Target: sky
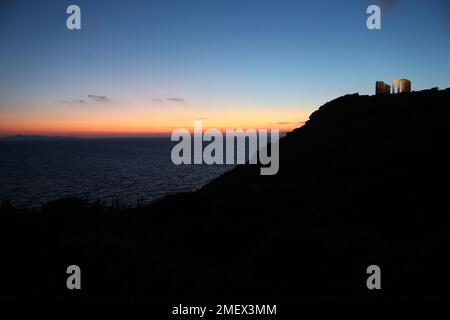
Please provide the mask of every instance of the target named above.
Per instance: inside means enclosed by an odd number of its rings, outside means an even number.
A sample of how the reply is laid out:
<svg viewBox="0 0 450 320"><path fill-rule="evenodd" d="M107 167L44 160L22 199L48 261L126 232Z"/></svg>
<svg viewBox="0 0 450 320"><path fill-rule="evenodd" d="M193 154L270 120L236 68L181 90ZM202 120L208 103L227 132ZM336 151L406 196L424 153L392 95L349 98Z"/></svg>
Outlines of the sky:
<svg viewBox="0 0 450 320"><path fill-rule="evenodd" d="M0 135L27 134L93 136L138 136L150 134L166 134L177 128L192 128L194 119L202 119L204 128L277 128L286 132L301 125L313 111L329 100L348 93L373 94L375 81L380 80L390 83L392 79L405 78L412 80L413 90L450 87L450 3L445 0L344 0L340 1L234 0L169 0L127 1L105 0L38 1L0 0ZM76 3L81 9L81 30L68 30L66 26L66 7ZM374 3L381 7L381 30L370 30L366 27L367 7Z"/></svg>

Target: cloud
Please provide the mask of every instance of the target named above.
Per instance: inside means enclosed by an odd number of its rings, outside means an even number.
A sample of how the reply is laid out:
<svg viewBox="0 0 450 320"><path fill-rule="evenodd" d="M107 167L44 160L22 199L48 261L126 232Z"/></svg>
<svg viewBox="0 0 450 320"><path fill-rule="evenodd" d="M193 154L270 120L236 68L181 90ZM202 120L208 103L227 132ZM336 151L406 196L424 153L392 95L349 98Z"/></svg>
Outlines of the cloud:
<svg viewBox="0 0 450 320"><path fill-rule="evenodd" d="M281 122L277 122L274 124L280 125L284 125L299 124L304 124L304 122L302 121L293 122L285 121L279 121Z"/></svg>
<svg viewBox="0 0 450 320"><path fill-rule="evenodd" d="M172 97L170 98L166 98L165 100L170 102L174 102L181 103L185 101L183 98L180 98Z"/></svg>
<svg viewBox="0 0 450 320"><path fill-rule="evenodd" d="M109 99L105 96L96 95L92 94L89 94L88 97L89 98L97 102L109 102Z"/></svg>
<svg viewBox="0 0 450 320"><path fill-rule="evenodd" d="M58 101L59 103L66 104L88 104L89 102L90 101L101 102L105 103L110 101L110 99L105 96L96 95L92 94L88 94L87 96L89 100L82 99L70 100L62 100Z"/></svg>
<svg viewBox="0 0 450 320"><path fill-rule="evenodd" d="M151 100L154 102L161 103L168 102L172 102L181 103L185 102L185 99L181 98L174 97L171 97L167 98L155 98Z"/></svg>
<svg viewBox="0 0 450 320"><path fill-rule="evenodd" d="M396 5L398 1L394 0L378 0L378 2L381 8L390 11L388 10L392 10Z"/></svg>
<svg viewBox="0 0 450 320"><path fill-rule="evenodd" d="M79 100L60 100L59 103L64 104L86 104L86 101L82 99L77 99Z"/></svg>

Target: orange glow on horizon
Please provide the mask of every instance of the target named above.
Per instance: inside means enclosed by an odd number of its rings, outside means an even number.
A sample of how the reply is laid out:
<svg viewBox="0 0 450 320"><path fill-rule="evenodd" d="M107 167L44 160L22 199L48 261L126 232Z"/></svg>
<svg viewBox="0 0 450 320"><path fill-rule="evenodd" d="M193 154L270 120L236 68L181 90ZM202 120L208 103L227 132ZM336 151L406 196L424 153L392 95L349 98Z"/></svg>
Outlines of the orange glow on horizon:
<svg viewBox="0 0 450 320"><path fill-rule="evenodd" d="M180 127L150 128L146 130L133 129L125 130L116 130L112 129L106 130L82 130L72 129L74 130L59 128L21 128L17 129L3 128L0 129L0 136L8 136L21 134L22 135L33 135L56 136L97 137L95 136L115 137L135 137L153 135L158 136L158 135L162 136L171 135L172 131L179 129L186 129L190 132L193 133L193 124L190 126ZM203 126L203 131L210 129L217 129L224 132L228 129L241 129L245 130L250 129L277 129L281 132L288 132L302 126L303 124L299 122L298 125L293 126L289 125L279 126L259 126L261 127L253 126L228 126L224 127L212 126Z"/></svg>
<svg viewBox="0 0 450 320"><path fill-rule="evenodd" d="M223 108L219 110L211 110L205 111L206 108L187 108L176 110L172 108L162 109L136 108L130 107L105 110L73 110L37 112L27 112L8 114L0 111L0 136L4 136L20 134L29 135L64 136L93 137L99 136L123 137L155 135L170 135L174 129L184 128L192 132L195 119L202 120L203 130L214 128L224 131L228 129L277 129L284 133L299 127L308 119L309 113L304 110L281 110L277 108L261 111L254 108Z"/></svg>

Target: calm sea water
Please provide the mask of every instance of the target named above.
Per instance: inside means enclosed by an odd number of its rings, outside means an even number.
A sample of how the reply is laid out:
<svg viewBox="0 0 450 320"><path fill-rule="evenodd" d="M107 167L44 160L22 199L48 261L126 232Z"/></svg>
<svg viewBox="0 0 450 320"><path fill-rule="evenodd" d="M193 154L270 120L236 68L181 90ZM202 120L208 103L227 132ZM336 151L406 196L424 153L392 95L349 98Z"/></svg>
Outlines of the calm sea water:
<svg viewBox="0 0 450 320"><path fill-rule="evenodd" d="M100 200L109 205L117 198L120 204L126 206L137 205L139 199L147 203L165 195L183 191L194 191L233 167L229 165L174 165L170 158L171 147L175 144L168 138L123 138L121 139L89 139L34 141L0 141L0 199L10 200L14 205L32 207L41 205L47 201L65 197L77 196L92 200Z"/></svg>

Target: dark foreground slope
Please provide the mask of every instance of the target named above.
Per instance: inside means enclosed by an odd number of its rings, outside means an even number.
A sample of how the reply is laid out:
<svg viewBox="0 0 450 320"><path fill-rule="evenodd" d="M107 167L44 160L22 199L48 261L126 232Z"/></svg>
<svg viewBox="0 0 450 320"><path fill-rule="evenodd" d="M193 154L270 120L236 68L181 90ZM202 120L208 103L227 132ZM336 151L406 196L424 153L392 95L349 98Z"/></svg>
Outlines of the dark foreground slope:
<svg viewBox="0 0 450 320"><path fill-rule="evenodd" d="M76 199L67 199L50 203L37 213L20 212L4 204L1 214L2 279L1 296L78 297L146 297L156 299L188 297L208 299L222 297L287 298L370 298L449 297L450 275L449 241L450 233L449 187L450 89L442 91L432 90L392 96L344 96L322 106L303 127L295 130L280 141L280 170L277 176L260 176L256 166L239 166L197 192L170 196L150 206L128 210L105 208ZM71 264L81 265L84 289L75 293L65 289L66 267ZM366 289L366 268L371 264L380 265L382 273L382 291L374 292Z"/></svg>

